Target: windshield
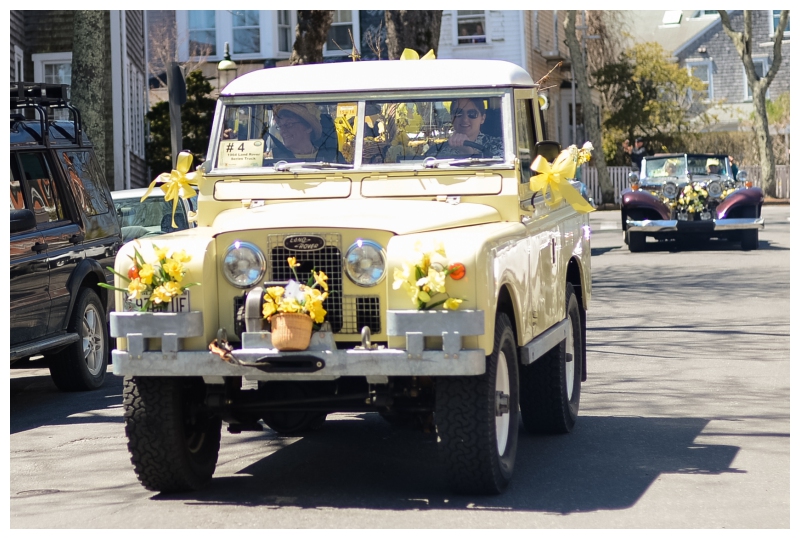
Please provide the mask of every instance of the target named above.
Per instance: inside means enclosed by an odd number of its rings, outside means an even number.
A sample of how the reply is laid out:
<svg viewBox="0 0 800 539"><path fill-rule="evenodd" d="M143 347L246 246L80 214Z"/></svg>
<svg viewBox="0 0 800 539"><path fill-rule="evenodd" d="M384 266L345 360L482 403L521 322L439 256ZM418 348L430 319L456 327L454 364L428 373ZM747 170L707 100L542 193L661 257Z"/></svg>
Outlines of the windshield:
<svg viewBox="0 0 800 539"><path fill-rule="evenodd" d="M644 176L650 179L685 176L686 172L686 155L666 158L647 158L644 168L645 172Z"/></svg>
<svg viewBox="0 0 800 539"><path fill-rule="evenodd" d="M354 120L357 110L357 103L326 102L320 103L240 104L225 107L216 165L220 169L235 168L270 167L282 160L288 163L319 162L342 164L352 164L354 152L353 138L346 135L355 133Z"/></svg>
<svg viewBox="0 0 800 539"><path fill-rule="evenodd" d="M238 101L224 105L213 168L220 170L240 169L241 174L246 170L261 169L271 173L288 173L300 171L349 169L362 166L411 163L419 168L427 158L426 166L463 166L504 163L505 159L503 133L502 94L461 97L457 93L445 94L438 92L436 98L401 98L389 99L279 103ZM363 111L363 120L359 122L359 109Z"/></svg>
<svg viewBox="0 0 800 539"><path fill-rule="evenodd" d="M440 100L386 101L366 101L363 160L364 164L401 163L411 161L421 161L429 157L437 159L504 158L502 131L501 97L478 97Z"/></svg>

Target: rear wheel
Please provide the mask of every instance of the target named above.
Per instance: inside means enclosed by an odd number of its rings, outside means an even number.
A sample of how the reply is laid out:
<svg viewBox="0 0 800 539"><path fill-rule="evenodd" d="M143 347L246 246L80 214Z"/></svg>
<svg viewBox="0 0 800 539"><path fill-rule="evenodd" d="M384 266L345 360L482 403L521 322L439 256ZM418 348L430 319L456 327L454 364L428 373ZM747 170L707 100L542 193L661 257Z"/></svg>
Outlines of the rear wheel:
<svg viewBox="0 0 800 539"><path fill-rule="evenodd" d="M125 429L128 440L128 447L137 477L143 486L149 490L164 492L177 492L197 490L208 484L214 473L219 454L221 434L221 419L204 410L205 387L201 379L169 377L126 377L124 381L123 398Z"/></svg>
<svg viewBox="0 0 800 539"><path fill-rule="evenodd" d="M109 338L105 310L101 301L96 292L90 288L82 288L77 296L68 327L68 332L78 334L80 339L57 354L47 355L52 380L61 391L81 391L97 389L103 384L108 363L109 353Z"/></svg>
<svg viewBox="0 0 800 539"><path fill-rule="evenodd" d="M754 250L758 249L759 244L758 235L758 230L743 230L741 234L741 246L742 250Z"/></svg>
<svg viewBox="0 0 800 539"><path fill-rule="evenodd" d="M572 285L567 282L566 307L568 330L566 339L532 364L520 368L520 405L523 424L526 430L533 433L567 433L571 431L577 420L579 408L583 363L584 346L580 307Z"/></svg>
<svg viewBox="0 0 800 539"><path fill-rule="evenodd" d="M519 396L517 350L515 336L508 316L501 312L496 319L493 353L487 357L486 372L480 376L441 377L436 380L435 422L439 439L439 451L448 483L455 491L463 493L494 494L502 492L509 484L514 468L517 447L519 406Z"/></svg>

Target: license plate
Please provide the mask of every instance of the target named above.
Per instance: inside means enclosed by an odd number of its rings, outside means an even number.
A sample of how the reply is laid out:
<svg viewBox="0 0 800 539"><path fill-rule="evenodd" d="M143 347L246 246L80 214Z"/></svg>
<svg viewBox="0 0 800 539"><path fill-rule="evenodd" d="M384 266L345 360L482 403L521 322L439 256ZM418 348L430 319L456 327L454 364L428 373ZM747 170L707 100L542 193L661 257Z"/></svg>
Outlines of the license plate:
<svg viewBox="0 0 800 539"><path fill-rule="evenodd" d="M160 303L158 306L151 304L148 312L155 311L154 307L158 307L158 312L171 312L182 313L190 311L189 290L187 289L181 295L172 298L169 304L164 305ZM142 311L141 310L148 297L139 298L131 300L127 295L124 302L124 312Z"/></svg>

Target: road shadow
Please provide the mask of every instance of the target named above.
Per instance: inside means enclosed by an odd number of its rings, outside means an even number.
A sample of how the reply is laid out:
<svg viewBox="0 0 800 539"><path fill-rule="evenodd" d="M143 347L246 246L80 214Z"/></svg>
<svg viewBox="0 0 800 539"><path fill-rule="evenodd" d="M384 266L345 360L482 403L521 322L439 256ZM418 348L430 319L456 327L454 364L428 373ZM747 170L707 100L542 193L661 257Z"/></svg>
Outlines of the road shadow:
<svg viewBox="0 0 800 539"><path fill-rule="evenodd" d="M618 250L621 248L617 246L614 247L594 248L591 248L591 256L594 257L600 256L611 251Z"/></svg>
<svg viewBox="0 0 800 539"><path fill-rule="evenodd" d="M676 240L647 241L643 247L642 252L670 252L693 251L742 251L741 244L737 241L730 241L722 239L700 240L689 238L681 238ZM773 244L767 240L759 240L757 250L747 251L742 252L751 252L759 250L782 251L788 251L789 247L782 247ZM594 248L591 253L594 255ZM627 246L623 245L627 249Z"/></svg>
<svg viewBox="0 0 800 539"><path fill-rule="evenodd" d="M93 423L122 422L122 412L106 413L107 410L120 407L122 403L122 377L116 376L108 369L103 386L96 390L83 392L62 392L53 383L48 372L37 368L29 371L20 371L24 375L12 377L10 383L9 415L10 419L10 435L46 425L67 425Z"/></svg>
<svg viewBox="0 0 800 539"><path fill-rule="evenodd" d="M634 505L661 474L700 474L747 473L730 467L739 449L735 446L699 444L694 441L710 420L699 418L613 417L583 416L572 434L557 436L536 436L521 432L514 478L508 490L499 496L456 496L449 492L440 474L435 435L390 428L375 414L364 414L359 417L327 422L323 430L280 449L238 472L234 477L215 478L206 490L186 495L154 495L153 500L182 500L191 505L233 505L311 508L348 508L410 510L442 509L545 512L562 514L624 508Z"/></svg>

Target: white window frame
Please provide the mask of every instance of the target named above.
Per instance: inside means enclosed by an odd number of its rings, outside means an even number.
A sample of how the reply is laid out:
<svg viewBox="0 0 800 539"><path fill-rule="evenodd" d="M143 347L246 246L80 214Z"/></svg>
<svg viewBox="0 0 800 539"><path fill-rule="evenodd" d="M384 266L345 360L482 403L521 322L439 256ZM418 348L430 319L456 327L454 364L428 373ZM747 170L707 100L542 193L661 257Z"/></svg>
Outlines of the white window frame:
<svg viewBox="0 0 800 539"><path fill-rule="evenodd" d="M695 59L686 61L686 67L689 74L693 75L692 68L696 66L705 65L708 67L708 78L707 97L701 101L706 102L713 100L713 62L709 59Z"/></svg>
<svg viewBox="0 0 800 539"><path fill-rule="evenodd" d="M770 10L769 13L771 23L770 24L771 29L770 33L770 37L774 38L777 26L780 16L781 10ZM790 38L790 34L788 29L790 25L790 19L787 23L787 28L784 32L784 40L788 40Z"/></svg>
<svg viewBox="0 0 800 539"><path fill-rule="evenodd" d="M359 10L349 10L351 13L351 22L354 45L359 54L361 53L360 34ZM323 50L323 57L340 57L352 54L352 49L344 50L330 50L327 46L327 38ZM337 10L341 12L346 10Z"/></svg>
<svg viewBox="0 0 800 539"><path fill-rule="evenodd" d="M453 26L452 31L454 47L458 48L461 47L477 47L489 45L490 41L489 28L489 18L487 9L483 11L483 23L485 42L479 43L459 43L459 33L458 29L459 23L459 18L478 17L481 15L473 14L459 16L459 10L452 10L452 14Z"/></svg>
<svg viewBox="0 0 800 539"><path fill-rule="evenodd" d="M278 51L277 36L277 10L259 10L259 23L260 51L253 53L237 53L233 51L233 14L228 10L215 10L216 38L216 54L205 59L210 62L217 62L222 60L224 56L224 43L229 42L231 50L231 57L234 61L241 60L257 60L271 58L288 58L292 52L287 53ZM176 10L177 44L179 61L199 61L200 57L190 57L188 41L188 10ZM296 24L296 11L291 10L292 29Z"/></svg>
<svg viewBox="0 0 800 539"><path fill-rule="evenodd" d="M275 37L274 50L274 57L279 58L286 58L290 57L293 48L296 23L296 10L276 10L274 20L274 33ZM289 51L280 51L280 11L287 11L289 15L288 30L289 28Z"/></svg>
<svg viewBox="0 0 800 539"><path fill-rule="evenodd" d="M224 47L224 40L222 48L220 45L220 38L221 22L220 11L214 10L196 10L199 11L214 11L215 17L214 16L215 25L214 29L215 33L215 46L216 54L207 56L209 59L214 58L222 58L225 52L221 49ZM187 57L189 54L189 34L190 32L188 11L184 11L185 17L184 25L185 31L185 37L183 45L185 48ZM201 57L193 56L192 59L196 60Z"/></svg>
<svg viewBox="0 0 800 539"><path fill-rule="evenodd" d="M31 55L34 67L34 82L44 82L44 69L45 65L64 64L72 64L72 52L58 52L56 53L40 53Z"/></svg>
<svg viewBox="0 0 800 539"><path fill-rule="evenodd" d="M262 57L262 51L264 50L263 39L264 13L259 10L255 10L258 14L258 23L257 27L259 35L259 49L254 53L236 53L234 45L234 38L233 15L232 11L226 11L226 13L230 18L230 38L229 42L230 46L231 57L245 58L254 56L258 57ZM241 28L254 28L252 27L238 27ZM241 10L244 11L255 11L253 10Z"/></svg>
<svg viewBox="0 0 800 539"><path fill-rule="evenodd" d="M752 90L750 89L749 84L744 66L742 66L743 71L742 72L744 83L744 90L743 101L748 102L752 102L753 100ZM769 69L769 59L766 57L754 57L752 59L754 64L758 63L762 64L762 77L766 75ZM770 97L769 96L769 90L767 90L766 98Z"/></svg>
<svg viewBox="0 0 800 539"><path fill-rule="evenodd" d="M18 46L14 44L14 78L13 82L24 81L24 57L23 50Z"/></svg>

